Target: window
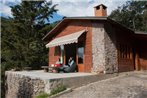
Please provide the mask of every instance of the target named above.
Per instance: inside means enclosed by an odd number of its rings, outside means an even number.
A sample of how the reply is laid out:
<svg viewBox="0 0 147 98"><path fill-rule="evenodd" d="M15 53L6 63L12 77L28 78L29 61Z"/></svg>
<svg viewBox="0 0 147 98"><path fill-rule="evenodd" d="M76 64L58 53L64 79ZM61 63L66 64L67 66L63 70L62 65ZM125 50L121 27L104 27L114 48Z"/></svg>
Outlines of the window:
<svg viewBox="0 0 147 98"><path fill-rule="evenodd" d="M83 64L84 58L84 48L83 44L80 44L78 47L78 64Z"/></svg>
<svg viewBox="0 0 147 98"><path fill-rule="evenodd" d="M57 46L55 47L54 56L59 56L62 64L64 60L64 46L62 44L61 46Z"/></svg>

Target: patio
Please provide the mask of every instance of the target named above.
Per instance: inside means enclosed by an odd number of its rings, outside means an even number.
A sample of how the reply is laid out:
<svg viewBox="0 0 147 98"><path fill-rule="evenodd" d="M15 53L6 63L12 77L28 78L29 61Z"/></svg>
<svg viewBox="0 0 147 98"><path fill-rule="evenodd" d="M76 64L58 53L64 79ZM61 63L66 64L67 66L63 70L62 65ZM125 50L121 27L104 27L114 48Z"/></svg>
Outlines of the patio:
<svg viewBox="0 0 147 98"><path fill-rule="evenodd" d="M42 70L32 70L30 71L7 71L6 74L6 79L7 91L7 95L6 93L7 98L15 98L19 97L23 98L24 96L27 98L31 98L38 94L42 92L50 93L52 90L57 88L58 86L63 85L67 88L71 88L72 89L83 86L84 85L104 79L112 77L108 75L100 75L92 73L57 73L53 73L45 72Z"/></svg>
<svg viewBox="0 0 147 98"><path fill-rule="evenodd" d="M68 88L74 89L82 86L87 84L102 80L110 78L115 77L118 75L116 74L104 74L86 73L80 73L82 72L74 73L53 73L45 72L42 70L32 70L30 71L7 71L6 74L6 83L7 91L6 98L23 98L23 97L27 98L31 98L38 94L42 93L40 92L45 92L49 94L53 89L57 89L60 85L64 85L67 89Z"/></svg>
<svg viewBox="0 0 147 98"><path fill-rule="evenodd" d="M35 78L46 79L44 80L48 79L46 80L53 79L68 78L80 77L89 76L94 76L98 74L90 73L84 73L80 72L76 73L53 73L45 72L42 70L32 70L30 71L16 71L12 72L11 70L12 73L21 75L26 76L28 76L32 78Z"/></svg>

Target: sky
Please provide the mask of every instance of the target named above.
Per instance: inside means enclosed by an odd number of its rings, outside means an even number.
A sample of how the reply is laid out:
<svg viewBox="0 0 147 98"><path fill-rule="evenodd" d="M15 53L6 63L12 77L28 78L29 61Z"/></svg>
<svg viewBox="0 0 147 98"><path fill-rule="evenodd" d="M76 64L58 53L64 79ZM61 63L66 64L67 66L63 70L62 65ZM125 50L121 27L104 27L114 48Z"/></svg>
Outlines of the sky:
<svg viewBox="0 0 147 98"><path fill-rule="evenodd" d="M62 19L63 16L69 17L86 16L94 16L94 11L93 7L100 4L105 4L103 5L107 6L107 13L109 16L111 12L119 6L123 5L127 1L129 0L52 0L53 4L54 6L54 4L58 4L58 6L56 8L60 10L58 12L54 14L52 19L49 20L52 22L57 21L61 19ZM8 17L12 17L11 8L9 6L15 5L20 3L22 1L20 0L0 0L0 16Z"/></svg>

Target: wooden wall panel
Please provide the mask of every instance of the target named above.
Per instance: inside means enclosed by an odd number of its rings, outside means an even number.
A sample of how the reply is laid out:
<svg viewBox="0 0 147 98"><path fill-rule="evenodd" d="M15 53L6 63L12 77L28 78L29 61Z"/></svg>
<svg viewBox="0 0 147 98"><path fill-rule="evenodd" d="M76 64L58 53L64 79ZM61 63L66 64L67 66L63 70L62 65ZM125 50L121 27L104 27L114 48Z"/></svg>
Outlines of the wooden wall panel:
<svg viewBox="0 0 147 98"><path fill-rule="evenodd" d="M122 28L122 30L118 28L117 27L116 32L117 43L118 59L118 71L121 72L131 71L134 70L134 65L135 67L134 62L135 62L133 58L134 58L133 55L133 48L134 50L133 41L133 34L128 31L129 30L123 30Z"/></svg>
<svg viewBox="0 0 147 98"><path fill-rule="evenodd" d="M138 65L139 63L138 67L139 65L139 70L147 70L147 39L145 40L138 40L138 43L136 44L138 44L136 48L137 48L138 52L137 50L139 56Z"/></svg>

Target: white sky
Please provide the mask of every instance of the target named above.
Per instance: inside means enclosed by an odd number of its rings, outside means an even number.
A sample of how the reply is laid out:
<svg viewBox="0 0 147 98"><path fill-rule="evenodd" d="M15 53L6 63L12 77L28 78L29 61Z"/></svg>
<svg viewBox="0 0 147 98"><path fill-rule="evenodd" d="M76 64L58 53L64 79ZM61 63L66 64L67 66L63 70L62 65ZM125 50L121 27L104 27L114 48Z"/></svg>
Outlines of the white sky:
<svg viewBox="0 0 147 98"><path fill-rule="evenodd" d="M59 8L58 14L65 16L94 16L94 11L93 7L100 4L103 4L107 6L107 11L108 15L110 14L112 10L116 9L117 7L122 5L126 3L125 2L128 0L53 0L53 4L60 4L57 7L58 10Z"/></svg>
<svg viewBox="0 0 147 98"><path fill-rule="evenodd" d="M116 9L117 7L122 5L126 3L125 2L128 0L52 0L53 2L53 4L58 4L57 9L59 9L59 11L57 13L62 16L72 17L75 16L94 16L94 11L93 7L100 4L103 4L107 6L107 11L108 15L110 14L112 10ZM9 2L13 2L17 4L21 1L19 0L0 0L0 10L1 14L8 16L12 16L11 13L11 9L8 5Z"/></svg>

